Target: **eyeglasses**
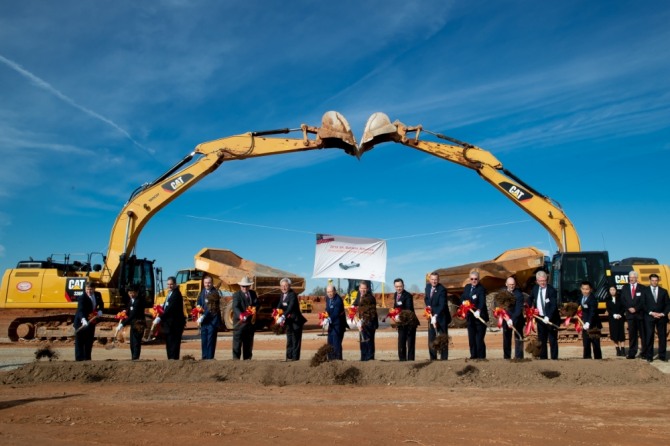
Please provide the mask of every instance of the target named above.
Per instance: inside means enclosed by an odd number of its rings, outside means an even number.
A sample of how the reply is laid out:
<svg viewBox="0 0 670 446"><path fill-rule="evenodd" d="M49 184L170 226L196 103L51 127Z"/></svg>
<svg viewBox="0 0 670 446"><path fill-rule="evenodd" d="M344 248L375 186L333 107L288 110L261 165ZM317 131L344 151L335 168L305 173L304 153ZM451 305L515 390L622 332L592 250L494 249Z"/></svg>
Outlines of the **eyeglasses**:
<svg viewBox="0 0 670 446"><path fill-rule="evenodd" d="M470 281L478 281L478 279L476 278L470 278Z"/></svg>
<svg viewBox="0 0 670 446"><path fill-rule="evenodd" d="M248 288L251 286L247 285L239 285L243 288Z"/></svg>

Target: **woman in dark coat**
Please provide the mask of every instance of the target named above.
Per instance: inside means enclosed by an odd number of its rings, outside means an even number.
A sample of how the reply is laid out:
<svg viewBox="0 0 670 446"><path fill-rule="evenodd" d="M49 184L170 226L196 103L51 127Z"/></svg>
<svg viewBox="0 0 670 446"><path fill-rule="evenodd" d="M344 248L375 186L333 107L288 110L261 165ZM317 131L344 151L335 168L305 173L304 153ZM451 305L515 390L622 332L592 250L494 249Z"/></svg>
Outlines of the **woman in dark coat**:
<svg viewBox="0 0 670 446"><path fill-rule="evenodd" d="M606 300L606 304L609 321L610 338L616 345L617 356L625 356L624 344L625 338L624 322L625 320L624 315L625 309L620 297L618 294L616 286L611 286L609 289L609 295Z"/></svg>

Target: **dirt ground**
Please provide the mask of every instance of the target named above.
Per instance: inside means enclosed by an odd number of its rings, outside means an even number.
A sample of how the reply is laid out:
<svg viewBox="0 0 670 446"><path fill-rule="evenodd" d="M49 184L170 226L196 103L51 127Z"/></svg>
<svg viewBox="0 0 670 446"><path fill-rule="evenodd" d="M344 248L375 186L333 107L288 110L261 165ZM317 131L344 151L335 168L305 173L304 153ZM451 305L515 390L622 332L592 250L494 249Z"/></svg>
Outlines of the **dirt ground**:
<svg viewBox="0 0 670 446"><path fill-rule="evenodd" d="M301 361L283 362L285 337L267 333L257 333L253 361L231 361L231 333L220 333L216 361L200 361L200 345L196 330L187 330L181 356L190 355L196 360L165 361L164 345L143 345L142 360L132 362L127 344L95 346L91 363L74 363L72 342L51 342L51 351L58 353L59 359L35 361L35 352L44 346L43 342L0 343L0 445L51 444L147 445L152 444L179 445L188 443L249 445L338 443L363 445L390 444L440 445L521 444L622 444L667 444L670 434L670 377L667 363L616 358L611 342L603 340L604 361L581 360L581 342L561 343L559 361L526 360L519 362L503 361L500 333L487 333L488 361L470 361L465 330L451 330L453 343L449 361L427 362L426 332L418 332L416 362L397 362L395 330L387 327L378 332L376 362L358 362L358 343L354 332L348 332L344 342L345 360L310 367L310 360L325 341L311 314L309 330L305 333Z"/></svg>

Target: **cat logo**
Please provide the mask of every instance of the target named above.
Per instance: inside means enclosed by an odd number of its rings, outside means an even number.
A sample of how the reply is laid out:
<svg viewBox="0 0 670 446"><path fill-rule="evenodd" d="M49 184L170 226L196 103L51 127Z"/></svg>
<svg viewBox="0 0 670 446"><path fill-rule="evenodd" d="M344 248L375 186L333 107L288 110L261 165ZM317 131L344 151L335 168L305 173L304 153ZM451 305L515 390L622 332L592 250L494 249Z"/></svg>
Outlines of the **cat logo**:
<svg viewBox="0 0 670 446"><path fill-rule="evenodd" d="M164 183L162 185L163 190L171 193L177 190L193 178L193 174L185 174L179 176Z"/></svg>
<svg viewBox="0 0 670 446"><path fill-rule="evenodd" d="M532 199L533 195L529 192L517 185L507 182L502 182L498 185L506 191L518 201L523 202Z"/></svg>
<svg viewBox="0 0 670 446"><path fill-rule="evenodd" d="M628 278L628 274L623 274L621 275L615 275L615 283L618 285L622 285L627 284L629 283Z"/></svg>
<svg viewBox="0 0 670 446"><path fill-rule="evenodd" d="M86 279L69 279L68 282L67 286L68 290L76 291L80 291L84 289L86 283Z"/></svg>
<svg viewBox="0 0 670 446"><path fill-rule="evenodd" d="M66 283L65 297L68 302L76 302L78 297L84 294L84 289L86 285L87 281L85 278L69 278Z"/></svg>

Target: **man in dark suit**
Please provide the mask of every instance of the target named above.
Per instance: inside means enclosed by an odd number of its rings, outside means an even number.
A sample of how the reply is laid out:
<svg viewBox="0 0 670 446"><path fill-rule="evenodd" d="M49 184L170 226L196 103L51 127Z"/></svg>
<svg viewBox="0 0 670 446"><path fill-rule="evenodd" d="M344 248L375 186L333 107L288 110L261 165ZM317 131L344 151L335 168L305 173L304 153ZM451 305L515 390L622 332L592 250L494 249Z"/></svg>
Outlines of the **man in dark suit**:
<svg viewBox="0 0 670 446"><path fill-rule="evenodd" d="M283 310L282 314L285 318L286 335L287 339L286 350L286 361L296 361L300 359L301 345L303 327L307 320L301 313L299 302L296 293L290 288L291 282L287 277L280 280L280 289L282 294L278 303L277 309Z"/></svg>
<svg viewBox="0 0 670 446"><path fill-rule="evenodd" d="M119 322L116 332L117 335L125 326L130 326L130 347L132 360L139 360L141 352L141 345L146 327L145 314L145 306L144 299L138 296L139 290L138 285L130 285L127 290L129 299L128 306L127 317Z"/></svg>
<svg viewBox="0 0 670 446"><path fill-rule="evenodd" d="M659 286L659 277L656 273L649 276L650 286L644 289L643 302L642 306L644 315L646 342L646 358L648 362L653 362L653 348L655 331L657 333L659 341L658 346L658 356L660 361L667 361L666 347L667 345L667 327L670 310L670 299L667 290Z"/></svg>
<svg viewBox="0 0 670 446"><path fill-rule="evenodd" d="M409 324L397 325L398 337L398 355L400 361L415 361L415 347L417 326L415 322L417 321L415 314ZM402 311L409 311L414 314L413 295L404 289L404 281L400 278L394 279L394 287L396 291L394 301L394 308L398 308Z"/></svg>
<svg viewBox="0 0 670 446"><path fill-rule="evenodd" d="M448 306L446 289L443 285L439 283L439 276L437 272L432 272L429 277L429 282L426 286L425 291L425 306L430 308L431 317L428 329L428 342L429 356L431 360L437 360L437 352L432 345L437 336L443 334L448 336L448 327L451 322L451 314ZM440 360L448 360L448 347L440 351Z"/></svg>
<svg viewBox="0 0 670 446"><path fill-rule="evenodd" d="M646 343L645 328L643 310L643 296L645 287L638 282L638 273L633 270L628 274L629 283L621 288L621 299L624 306L626 308L625 315L628 327L629 347L627 359L635 359L638 349L638 337L640 340L640 359L646 359Z"/></svg>
<svg viewBox="0 0 670 446"><path fill-rule="evenodd" d="M547 283L548 279L546 272L539 270L536 274L536 284L532 290L529 303L532 308L537 309L542 320L537 322L538 340L540 344L540 359L547 359L547 342L549 340L551 360L558 360L558 329L552 325L559 326L561 322L558 305L558 297L556 289Z"/></svg>
<svg viewBox="0 0 670 446"><path fill-rule="evenodd" d="M523 359L524 355L524 348L523 339L520 339L519 334L523 333L525 322L523 311L524 307L524 296L520 289L518 288L514 277L509 277L506 281L506 291L512 294L515 298L514 306L508 312L510 319L503 323L503 351L504 359L511 359L511 353L512 337L515 341L515 346L514 359ZM516 334L512 328L516 329Z"/></svg>
<svg viewBox="0 0 670 446"><path fill-rule="evenodd" d="M360 343L361 361L375 360L375 334L379 324L376 308L376 300L374 296L371 292L367 281L362 281L359 285L359 292L357 297L352 306L358 307L358 313L361 319Z"/></svg>
<svg viewBox="0 0 670 446"><path fill-rule="evenodd" d="M180 348L182 337L186 322L186 319L184 314L183 297L176 283L176 278L171 276L167 280L168 292L163 307L163 314L160 318L162 329L166 339L166 351L168 360L180 360Z"/></svg>
<svg viewBox="0 0 670 446"><path fill-rule="evenodd" d="M582 310L582 319L584 323L582 330L583 352L583 359L591 359L593 354L593 359L602 359L602 354L599 335L593 337L589 336L589 330L597 328L602 328L602 324L598 312L598 302L596 298L592 293L592 285L587 281L583 281L580 288L582 295L580 303Z"/></svg>
<svg viewBox="0 0 670 446"><path fill-rule="evenodd" d="M233 294L234 325L233 330L233 342L232 346L233 358L235 360L243 359L248 360L252 359L255 328L255 317L247 316L242 316L251 306L258 310L258 300L256 292L250 288L254 284L249 277L246 276L237 284L242 288Z"/></svg>
<svg viewBox="0 0 670 446"><path fill-rule="evenodd" d="M326 289L327 298L326 301L326 310L329 319L328 332L328 343L333 349L328 358L330 360L342 360L342 343L347 324L343 300L337 293L333 285L329 284Z"/></svg>
<svg viewBox="0 0 670 446"><path fill-rule="evenodd" d="M467 325L470 353L470 359L486 359L486 351L485 338L487 327L487 323L489 319L488 310L486 302L486 290L479 282L479 273L476 271L472 271L469 278L470 283L466 285L462 294L461 299L464 303L469 301L474 311L467 314Z"/></svg>
<svg viewBox="0 0 670 446"><path fill-rule="evenodd" d="M214 359L218 334L218 329L221 322L220 301L220 296L218 290L213 287L213 279L209 276L203 277L203 288L200 293L196 304L203 309L203 313L198 319L198 324L200 328L201 338L201 352L203 360L210 360Z"/></svg>
<svg viewBox="0 0 670 446"><path fill-rule="evenodd" d="M85 286L85 293L78 297L77 302L77 309L74 317L75 339L75 360L80 361L91 360L92 349L95 336L95 318L102 316L104 307L104 304L100 293L95 291L94 285L89 281Z"/></svg>

